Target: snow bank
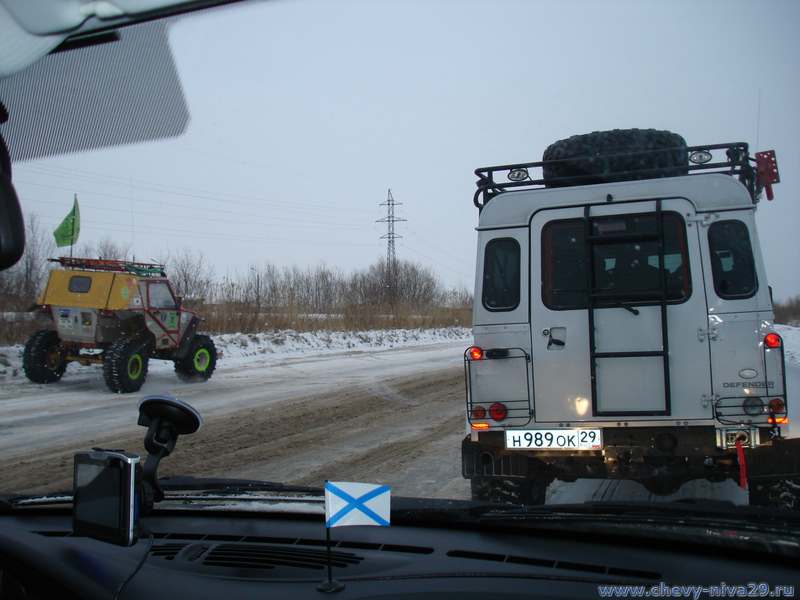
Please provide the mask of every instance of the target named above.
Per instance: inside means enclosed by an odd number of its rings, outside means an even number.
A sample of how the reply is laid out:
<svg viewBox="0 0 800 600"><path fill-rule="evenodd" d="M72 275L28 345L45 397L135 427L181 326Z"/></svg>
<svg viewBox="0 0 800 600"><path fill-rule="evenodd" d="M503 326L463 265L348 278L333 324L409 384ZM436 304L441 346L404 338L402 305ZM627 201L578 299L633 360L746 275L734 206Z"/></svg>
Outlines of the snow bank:
<svg viewBox="0 0 800 600"><path fill-rule="evenodd" d="M471 341L471 330L467 328L440 328L438 329L386 330L355 332L297 332L293 330L286 330L275 333L255 334L228 334L213 337L218 351L227 363L252 361L255 357L275 356L282 359L319 354L366 351L398 347L437 344L445 342L460 342Z"/></svg>
<svg viewBox="0 0 800 600"><path fill-rule="evenodd" d="M299 357L348 352L362 352L401 347L431 345L453 342L470 343L472 339L471 329L462 327L429 329L364 331L360 332L299 332L292 330L261 334L226 334L212 336L218 351L218 368L252 362L266 363ZM24 378L22 367L22 345L0 348L0 381ZM161 365L171 371L173 365L167 361L151 360L149 370L158 370ZM98 366L83 367L73 362L69 368L69 372L79 372L84 369L97 370Z"/></svg>
<svg viewBox="0 0 800 600"><path fill-rule="evenodd" d="M782 325L775 325L774 329L782 338L784 342L784 351L787 362L791 362L800 365L800 327L793 327Z"/></svg>
<svg viewBox="0 0 800 600"><path fill-rule="evenodd" d="M292 330L261 334L228 334L213 336L219 355L219 367L254 362L262 363L276 362L290 358L348 352L362 352L410 346L431 345L452 342L470 343L472 339L471 329L457 328L364 331L360 332L299 332ZM25 377L22 371L22 345L0 348L0 381ZM800 365L800 327L776 325L775 330L783 337L787 361ZM159 369L159 364L163 364L165 368L172 369L171 363L153 360L150 364L150 369ZM97 369L97 366L82 367L73 363L69 371L81 369Z"/></svg>

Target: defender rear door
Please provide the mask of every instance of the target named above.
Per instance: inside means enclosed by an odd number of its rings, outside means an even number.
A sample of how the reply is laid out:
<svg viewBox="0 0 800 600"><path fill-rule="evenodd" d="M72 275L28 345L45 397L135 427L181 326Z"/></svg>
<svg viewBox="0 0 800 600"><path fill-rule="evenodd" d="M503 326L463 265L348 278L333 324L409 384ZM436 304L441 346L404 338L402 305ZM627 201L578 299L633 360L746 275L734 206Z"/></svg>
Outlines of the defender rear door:
<svg viewBox="0 0 800 600"><path fill-rule="evenodd" d="M710 393L709 338L698 333L707 328L706 300L702 283L693 286L691 273L701 274L701 260L693 205L682 198L629 203L592 205L538 211L531 220L531 269L542 269L531 277L531 313L535 422L564 425L592 421L667 421L674 424L711 417Z"/></svg>

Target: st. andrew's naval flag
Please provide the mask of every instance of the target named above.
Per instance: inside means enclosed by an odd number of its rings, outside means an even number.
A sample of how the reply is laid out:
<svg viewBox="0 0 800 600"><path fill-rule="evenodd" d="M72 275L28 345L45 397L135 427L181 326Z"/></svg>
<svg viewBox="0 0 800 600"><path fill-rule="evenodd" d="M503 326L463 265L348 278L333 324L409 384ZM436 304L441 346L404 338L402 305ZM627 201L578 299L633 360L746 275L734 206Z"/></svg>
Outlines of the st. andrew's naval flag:
<svg viewBox="0 0 800 600"><path fill-rule="evenodd" d="M361 525L371 525L386 526L390 525L390 490L389 486L362 483L346 482L325 482L325 505L326 527Z"/></svg>

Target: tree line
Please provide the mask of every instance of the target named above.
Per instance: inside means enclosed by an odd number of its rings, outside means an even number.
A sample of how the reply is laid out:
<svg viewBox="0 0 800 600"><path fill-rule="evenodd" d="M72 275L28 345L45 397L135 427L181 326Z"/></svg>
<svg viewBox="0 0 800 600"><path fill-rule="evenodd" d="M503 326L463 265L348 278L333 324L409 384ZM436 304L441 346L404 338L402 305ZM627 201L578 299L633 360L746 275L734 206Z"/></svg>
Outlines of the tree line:
<svg viewBox="0 0 800 600"><path fill-rule="evenodd" d="M319 330L355 330L429 327L470 326L472 295L467 289L446 289L434 270L414 262L398 260L391 264L382 259L365 268L346 273L338 267L320 264L303 268L298 266L280 267L268 261L250 264L219 277L203 253L184 246L175 252L154 255L154 261L164 265L175 293L182 298L183 306L196 311L205 319L203 328L211 333L259 333L289 329L301 331ZM44 326L28 310L39 296L53 265L47 259L64 253L64 249L56 249L52 236L33 216L26 222L26 251L19 263L0 275L0 345L23 343L31 332ZM74 249L73 257L135 261L129 246L105 237L95 244L81 244Z"/></svg>

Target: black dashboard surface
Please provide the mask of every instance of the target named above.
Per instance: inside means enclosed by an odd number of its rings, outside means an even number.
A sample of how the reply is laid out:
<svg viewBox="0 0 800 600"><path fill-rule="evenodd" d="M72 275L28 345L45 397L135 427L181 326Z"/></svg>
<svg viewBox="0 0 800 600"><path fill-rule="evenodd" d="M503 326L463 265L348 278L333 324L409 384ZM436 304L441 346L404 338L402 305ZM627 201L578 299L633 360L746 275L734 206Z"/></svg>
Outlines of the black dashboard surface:
<svg viewBox="0 0 800 600"><path fill-rule="evenodd" d="M630 537L503 526L401 523L386 527L340 527L331 529L331 576L345 587L329 595L340 599L363 598L599 598L606 586L631 586L654 597L666 587L765 584L774 596L775 586L800 586L796 557L762 553L756 549L711 547ZM120 547L72 534L70 511L29 509L0 517L0 542L1 598L29 599L46 598L111 598L147 552L145 563L121 591L120 598L176 599L233 598L315 598L324 596L316 587L328 579L325 525L321 517L226 511L158 511L141 522L152 532L152 547L146 537L131 547Z"/></svg>

